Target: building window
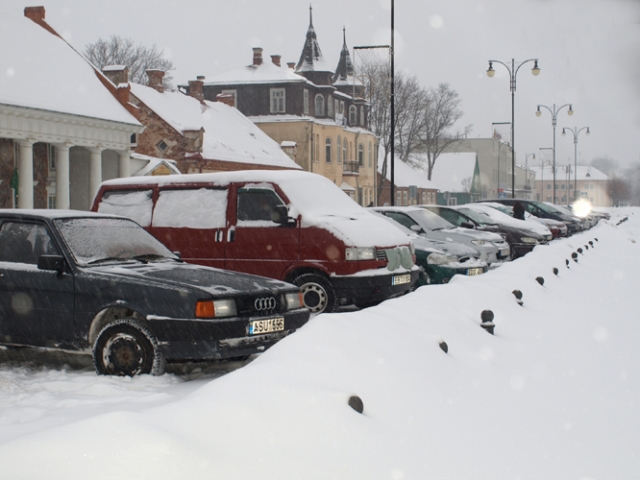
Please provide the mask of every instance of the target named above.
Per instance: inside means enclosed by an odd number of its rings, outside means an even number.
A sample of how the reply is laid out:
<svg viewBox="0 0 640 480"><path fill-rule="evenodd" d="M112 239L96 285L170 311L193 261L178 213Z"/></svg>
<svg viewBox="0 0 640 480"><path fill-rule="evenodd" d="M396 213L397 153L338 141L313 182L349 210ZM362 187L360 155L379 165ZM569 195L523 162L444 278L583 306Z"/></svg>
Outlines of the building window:
<svg viewBox="0 0 640 480"><path fill-rule="evenodd" d="M547 184L546 188L549 190L553 187L552 186L551 184Z"/></svg>
<svg viewBox="0 0 640 480"><path fill-rule="evenodd" d="M355 126L357 121L357 108L353 105L349 107L349 123L351 126Z"/></svg>
<svg viewBox="0 0 640 480"><path fill-rule="evenodd" d="M48 144L47 148L48 154L48 167L50 171L55 171L56 167L56 149L53 144Z"/></svg>
<svg viewBox="0 0 640 480"><path fill-rule="evenodd" d="M332 143L331 138L327 138L325 144L325 155L326 163L330 163L332 162L331 155L332 147Z"/></svg>
<svg viewBox="0 0 640 480"><path fill-rule="evenodd" d="M303 114L308 115L309 113L309 92L307 89L303 89Z"/></svg>
<svg viewBox="0 0 640 480"><path fill-rule="evenodd" d="M364 166L364 148L363 144L359 144L358 147L358 165L360 166Z"/></svg>
<svg viewBox="0 0 640 480"><path fill-rule="evenodd" d="M362 105L360 108L360 126L365 126L365 109Z"/></svg>
<svg viewBox="0 0 640 480"><path fill-rule="evenodd" d="M371 168L373 167L372 163L373 157L373 149L372 144L373 143L369 142L368 149L368 164L369 168Z"/></svg>
<svg viewBox="0 0 640 480"><path fill-rule="evenodd" d="M155 146L162 152L163 152L168 148L168 144L163 140L162 140Z"/></svg>
<svg viewBox="0 0 640 480"><path fill-rule="evenodd" d="M449 197L447 201L447 205L452 206L456 206L457 204L457 197Z"/></svg>
<svg viewBox="0 0 640 480"><path fill-rule="evenodd" d="M222 89L221 94L226 95L230 95L234 98L233 99L231 103L231 106L236 107L237 107L237 90L233 89L229 90L223 90Z"/></svg>
<svg viewBox="0 0 640 480"><path fill-rule="evenodd" d="M344 115L344 103L345 102L341 101L339 103L339 113L342 115Z"/></svg>
<svg viewBox="0 0 640 480"><path fill-rule="evenodd" d="M333 118L334 116L334 110L333 112L334 107L334 103L331 98L330 96L327 102L327 116Z"/></svg>
<svg viewBox="0 0 640 480"><path fill-rule="evenodd" d="M271 107L270 113L285 113L285 89L281 88L276 89L270 89Z"/></svg>
<svg viewBox="0 0 640 480"><path fill-rule="evenodd" d="M320 156L319 151L320 143L319 134L316 134L315 137L315 154L316 162L320 162Z"/></svg>
<svg viewBox="0 0 640 480"><path fill-rule="evenodd" d="M561 190L564 190L565 188L565 184L561 184Z"/></svg>
<svg viewBox="0 0 640 480"><path fill-rule="evenodd" d="M130 137L130 147L133 148L137 147L137 133L133 133Z"/></svg>
<svg viewBox="0 0 640 480"><path fill-rule="evenodd" d="M56 196L54 195L48 195L48 209L55 209L56 207Z"/></svg>
<svg viewBox="0 0 640 480"><path fill-rule="evenodd" d="M346 138L345 136L343 143L343 161L346 162L348 161L348 143Z"/></svg>
<svg viewBox="0 0 640 480"><path fill-rule="evenodd" d="M396 203L398 206L402 205L402 193L399 189L396 194L397 196Z"/></svg>
<svg viewBox="0 0 640 480"><path fill-rule="evenodd" d="M547 198L546 196L546 201L549 202L551 202L552 201L552 197L548 196Z"/></svg>
<svg viewBox="0 0 640 480"><path fill-rule="evenodd" d="M315 97L315 116L324 116L324 96L318 93Z"/></svg>
<svg viewBox="0 0 640 480"><path fill-rule="evenodd" d="M340 164L342 163L342 149L341 138L342 137L338 136L336 146L337 146L336 150L337 156L337 163Z"/></svg>

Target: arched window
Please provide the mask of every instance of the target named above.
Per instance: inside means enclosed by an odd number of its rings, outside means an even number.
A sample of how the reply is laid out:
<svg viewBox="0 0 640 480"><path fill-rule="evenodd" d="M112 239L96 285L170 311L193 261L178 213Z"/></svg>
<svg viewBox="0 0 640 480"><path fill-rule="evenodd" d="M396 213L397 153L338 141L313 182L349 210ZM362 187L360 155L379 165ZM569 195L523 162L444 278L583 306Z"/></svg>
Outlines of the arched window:
<svg viewBox="0 0 640 480"><path fill-rule="evenodd" d="M348 155L348 143L346 138L345 136L343 143L343 161L346 162L347 162L349 158Z"/></svg>
<svg viewBox="0 0 640 480"><path fill-rule="evenodd" d="M358 147L358 165L360 166L364 166L364 148L363 144L359 144Z"/></svg>
<svg viewBox="0 0 640 480"><path fill-rule="evenodd" d="M368 164L369 168L372 168L373 166L372 162L373 160L373 151L372 142L369 142L368 147Z"/></svg>
<svg viewBox="0 0 640 480"><path fill-rule="evenodd" d="M334 115L334 111L333 113L334 107L334 103L330 96L327 102L327 116L332 118Z"/></svg>
<svg viewBox="0 0 640 480"><path fill-rule="evenodd" d="M315 116L324 116L324 102L325 104L324 96L321 94L317 94L315 97Z"/></svg>
<svg viewBox="0 0 640 480"><path fill-rule="evenodd" d="M357 108L353 105L349 107L349 125L354 126L356 125L357 121Z"/></svg>
<svg viewBox="0 0 640 480"><path fill-rule="evenodd" d="M341 138L342 137L338 136L336 145L337 145L336 151L337 153L337 163L340 164L342 163L342 149Z"/></svg>
<svg viewBox="0 0 640 480"><path fill-rule="evenodd" d="M326 140L325 147L325 153L326 163L331 163L332 161L331 155L332 147L332 143L331 138L327 138Z"/></svg>
<svg viewBox="0 0 640 480"><path fill-rule="evenodd" d="M366 107L362 106L360 108L360 126L365 126L365 108Z"/></svg>

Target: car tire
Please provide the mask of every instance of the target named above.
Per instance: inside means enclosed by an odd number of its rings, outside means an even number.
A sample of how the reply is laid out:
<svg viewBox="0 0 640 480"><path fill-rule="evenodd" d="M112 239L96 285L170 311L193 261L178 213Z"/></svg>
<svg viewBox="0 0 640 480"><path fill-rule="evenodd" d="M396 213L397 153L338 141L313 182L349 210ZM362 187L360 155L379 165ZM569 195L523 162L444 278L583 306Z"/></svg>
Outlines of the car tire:
<svg viewBox="0 0 640 480"><path fill-rule="evenodd" d="M336 305L336 298L334 290L330 282L322 276L314 273L306 273L294 278L293 283L299 287L302 293L304 306L311 311L312 314L327 313L335 311Z"/></svg>
<svg viewBox="0 0 640 480"><path fill-rule="evenodd" d="M93 347L93 360L97 373L102 375L133 376L141 374L163 375L165 366L165 358L159 348L156 337L144 323L134 318L124 318L108 324L99 332Z"/></svg>

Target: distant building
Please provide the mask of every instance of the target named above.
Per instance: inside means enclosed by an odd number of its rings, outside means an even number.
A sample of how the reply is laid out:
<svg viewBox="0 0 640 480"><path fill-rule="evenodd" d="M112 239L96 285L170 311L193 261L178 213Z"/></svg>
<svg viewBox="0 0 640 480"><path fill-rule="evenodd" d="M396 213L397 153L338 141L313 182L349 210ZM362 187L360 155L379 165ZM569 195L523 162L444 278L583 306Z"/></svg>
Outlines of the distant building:
<svg viewBox="0 0 640 480"><path fill-rule="evenodd" d="M394 163L394 187L395 205L399 206L425 204L435 204L438 190L435 183L429 180L426 172L416 169L404 162L397 160ZM377 205L381 206L390 205L391 184L390 179L392 174L388 170L384 179L382 176L382 171L383 157L379 157L379 164L378 181L381 186L381 192L379 196Z"/></svg>
<svg viewBox="0 0 640 480"><path fill-rule="evenodd" d="M130 147L132 138L143 130L142 124L136 119L134 109L123 105L116 100L117 86L110 85L111 93L105 87L110 82L98 72L45 22L45 7L26 7L23 13L30 21L14 12L7 6L0 6L3 25L0 29L0 41L4 46L2 55L3 65L11 67L0 75L0 207L79 209L87 210L102 179L117 176L129 176L131 171Z"/></svg>
<svg viewBox="0 0 640 480"><path fill-rule="evenodd" d="M608 176L593 167L578 165L576 178L573 165L556 166L556 203L565 205L573 202L575 198L588 199L593 206L607 207L612 206L612 202L607 193ZM531 167L535 175L535 199L540 201L553 202L553 173L552 166L548 165L544 167ZM577 183L577 195L575 188Z"/></svg>
<svg viewBox="0 0 640 480"><path fill-rule="evenodd" d="M353 66L346 43L346 36L343 31L343 47L335 71L326 64L318 43L310 9L310 20L302 53L297 64L289 63L283 66L279 55L272 55L270 61L263 61L263 48L253 48L253 64L206 80L203 84L203 97L211 102L222 96L229 98L231 103L278 143L288 148L288 152L304 170L320 174L330 179L363 206L376 202L376 178L377 138L368 128L368 105L363 96L364 87L354 76ZM189 85L180 87L189 93L193 87Z"/></svg>

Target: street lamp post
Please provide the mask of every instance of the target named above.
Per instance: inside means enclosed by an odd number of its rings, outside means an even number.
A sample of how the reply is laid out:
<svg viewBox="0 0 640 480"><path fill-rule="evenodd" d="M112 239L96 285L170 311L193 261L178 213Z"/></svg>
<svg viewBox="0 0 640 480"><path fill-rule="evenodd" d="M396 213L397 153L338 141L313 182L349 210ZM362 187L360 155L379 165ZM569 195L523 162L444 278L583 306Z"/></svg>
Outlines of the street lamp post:
<svg viewBox="0 0 640 480"><path fill-rule="evenodd" d="M566 131L570 131L573 135L574 141L574 169L575 167L574 176L574 201L578 200L577 193L577 151L578 137L580 133L584 130L586 130L586 134L590 135L590 127L583 127L579 129L575 126L574 129L566 128L568 127L563 127L562 136L566 135Z"/></svg>
<svg viewBox="0 0 640 480"><path fill-rule="evenodd" d="M528 162L528 158L531 157L535 160L535 153L531 153L529 154L525 154L525 185L525 189L527 189L526 187L529 187L529 177ZM531 191L530 187L528 190Z"/></svg>
<svg viewBox="0 0 640 480"><path fill-rule="evenodd" d="M511 106L512 111L511 132L512 165L512 198L515 198L515 156L514 133L514 108L515 102L514 97L516 89L516 76L521 66L529 62L534 62L534 66L531 71L534 76L539 75L540 69L538 66L538 59L529 59L522 62L516 66L514 58L511 62L511 68L508 64L498 60L489 60L489 67L486 72L489 77L493 77L495 74L493 67L494 62L501 64L508 70L510 77L510 88L512 99Z"/></svg>
<svg viewBox="0 0 640 480"><path fill-rule="evenodd" d="M544 151L553 150L551 147L544 147L539 149L539 156L541 171L541 182L540 201L544 201L544 193L545 189L544 182L544 170L545 166L551 165L551 162L545 159Z"/></svg>
<svg viewBox="0 0 640 480"><path fill-rule="evenodd" d="M568 107L568 115L573 115L572 104L565 104L557 108L554 103L552 108L545 105L538 105L537 107L536 116L540 117L542 112L540 110L541 107L546 109L550 112L552 116L553 138L553 203L556 204L556 137L557 115L563 107Z"/></svg>

